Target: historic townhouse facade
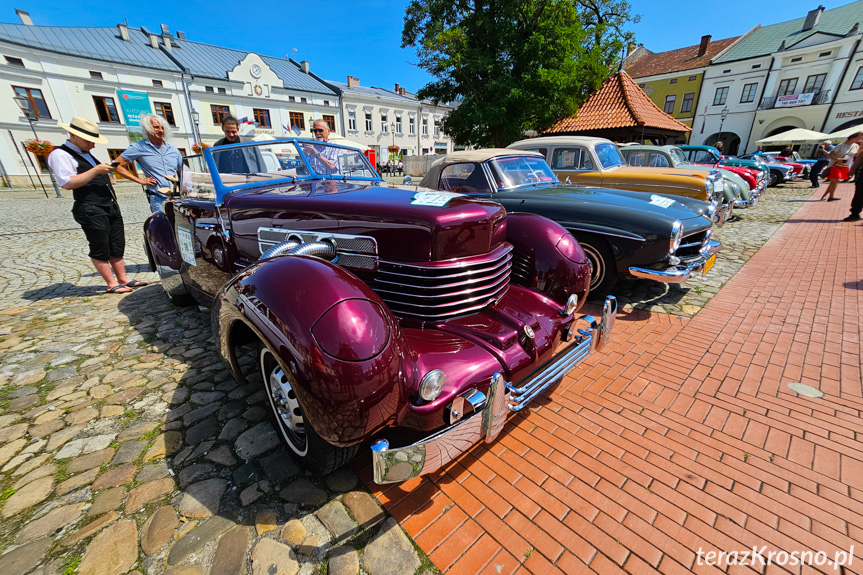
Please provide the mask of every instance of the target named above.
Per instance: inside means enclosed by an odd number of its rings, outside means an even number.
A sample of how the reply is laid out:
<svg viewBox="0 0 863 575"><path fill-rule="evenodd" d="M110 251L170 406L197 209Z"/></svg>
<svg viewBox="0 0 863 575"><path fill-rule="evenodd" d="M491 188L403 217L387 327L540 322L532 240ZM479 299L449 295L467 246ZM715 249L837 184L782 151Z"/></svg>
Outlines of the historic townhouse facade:
<svg viewBox="0 0 863 575"><path fill-rule="evenodd" d="M445 154L453 150L452 141L441 130L441 119L453 108L441 105L436 106L428 101L422 101L397 83L393 91L375 87L362 87L359 78L348 75L345 82L328 81L329 85L340 93L344 133L348 139L367 146L375 151L379 160L383 165L389 155L388 148L394 145L399 147L399 154L410 155Z"/></svg>
<svg viewBox="0 0 863 575"><path fill-rule="evenodd" d="M290 136L310 137L311 121L324 118L337 133L342 125L339 94L314 75L306 62L298 62L202 44L188 40L182 32L172 35L164 24L158 33L121 24L114 28L99 27L75 28L34 26L26 13L20 13L21 24L0 23L0 95L5 89L5 104L0 110L0 173L15 185L28 185L34 172L47 182L47 167L43 159L27 153L21 142L34 137L29 123L12 98L25 96L36 116L35 126L39 138L59 146L67 137L59 122L69 123L74 115L87 117L97 122L110 143L95 150L99 159L113 158L141 135L137 117L149 111L162 115L173 130L172 143L189 154L195 141L211 144L223 135L219 123L226 113L248 121L245 131L263 139Z"/></svg>
<svg viewBox="0 0 863 575"><path fill-rule="evenodd" d="M641 46L630 52L624 62L625 69L658 107L682 123L694 129L694 125L704 72L712 58L721 54L737 41L739 37L712 41L710 34L702 37L700 44L660 53L653 53ZM677 138L677 143L684 143L690 141L691 132Z"/></svg>

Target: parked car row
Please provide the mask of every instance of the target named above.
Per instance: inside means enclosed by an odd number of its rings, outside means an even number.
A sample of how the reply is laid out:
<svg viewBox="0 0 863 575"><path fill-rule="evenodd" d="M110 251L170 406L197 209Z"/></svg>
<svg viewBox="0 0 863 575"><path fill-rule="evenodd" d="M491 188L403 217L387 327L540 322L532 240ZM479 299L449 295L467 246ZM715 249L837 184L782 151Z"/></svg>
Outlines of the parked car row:
<svg viewBox="0 0 863 575"><path fill-rule="evenodd" d="M239 382L252 376L241 356L253 350L278 433L302 465L320 475L340 467L367 445L377 483L398 482L439 469L478 442L495 440L510 413L525 408L592 352L599 351L612 335L618 304L613 296L604 297L599 318L577 314L589 295L606 295L623 276L677 284L712 269L721 246L713 238L712 225L721 225L736 207L754 206L768 179L767 168L725 171L725 164L705 168L686 161L685 150L669 147L619 147L602 138L533 138L499 149L456 152L436 161L418 186L386 184L364 156L354 149L296 139L236 144L276 160L267 172L219 172L219 155L230 150L211 148L189 161L170 199L144 223L145 251L170 300L178 305L196 303L210 308L217 348ZM323 155L336 165L328 169L315 159Z"/></svg>

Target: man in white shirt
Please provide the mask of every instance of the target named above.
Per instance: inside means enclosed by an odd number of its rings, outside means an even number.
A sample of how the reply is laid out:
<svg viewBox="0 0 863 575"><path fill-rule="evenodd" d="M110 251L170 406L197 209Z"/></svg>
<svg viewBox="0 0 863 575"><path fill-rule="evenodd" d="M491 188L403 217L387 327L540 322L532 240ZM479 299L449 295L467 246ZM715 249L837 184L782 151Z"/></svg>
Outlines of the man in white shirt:
<svg viewBox="0 0 863 575"><path fill-rule="evenodd" d="M82 227L89 244L89 256L94 267L107 284L106 293L128 293L135 287L147 285L144 281L131 280L127 277L123 258L125 246L123 220L109 176L115 169L115 164L99 163L90 152L97 143L106 144L108 139L100 135L98 125L86 118L74 117L69 124L59 123L69 134L69 139L49 155L48 164L60 186L64 189L73 191L74 202L72 212L74 219Z"/></svg>

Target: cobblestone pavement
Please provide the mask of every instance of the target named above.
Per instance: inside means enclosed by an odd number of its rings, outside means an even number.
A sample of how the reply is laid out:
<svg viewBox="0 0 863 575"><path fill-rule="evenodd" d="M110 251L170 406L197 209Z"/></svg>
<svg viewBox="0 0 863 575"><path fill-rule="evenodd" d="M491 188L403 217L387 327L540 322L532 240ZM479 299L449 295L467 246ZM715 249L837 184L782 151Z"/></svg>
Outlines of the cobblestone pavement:
<svg viewBox="0 0 863 575"><path fill-rule="evenodd" d="M148 272L139 229L149 210L138 186L118 186L127 228L127 267L131 277L152 283L127 295L109 295L87 260L84 236L70 216L71 198L48 198L31 190L3 191L0 200L0 440L0 575L55 574L110 575L124 573L226 575L236 573L431 573L437 570L348 469L324 478L308 477L293 465L268 422L266 399L259 385L237 386L214 351L208 313L194 308L177 309L167 302L154 274ZM696 312L766 240L810 192L800 186L769 190L762 204L718 231L725 247L715 268L703 279L670 288L649 282L621 282L616 295L629 307L687 315Z"/></svg>

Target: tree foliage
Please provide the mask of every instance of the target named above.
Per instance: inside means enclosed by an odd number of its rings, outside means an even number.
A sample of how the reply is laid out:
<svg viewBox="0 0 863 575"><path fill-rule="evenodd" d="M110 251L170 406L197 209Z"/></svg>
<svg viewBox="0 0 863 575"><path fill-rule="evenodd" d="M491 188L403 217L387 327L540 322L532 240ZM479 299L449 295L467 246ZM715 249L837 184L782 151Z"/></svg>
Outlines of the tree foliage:
<svg viewBox="0 0 863 575"><path fill-rule="evenodd" d="M599 86L619 60L624 44L631 36L623 27L638 20L629 16L630 6L625 0L412 0L406 11L401 45L416 47L420 66L436 79L419 90L418 96L437 102L458 102L458 107L444 119L443 128L458 145L504 146L521 137L525 130L544 130L561 118L575 113L579 104Z"/></svg>

